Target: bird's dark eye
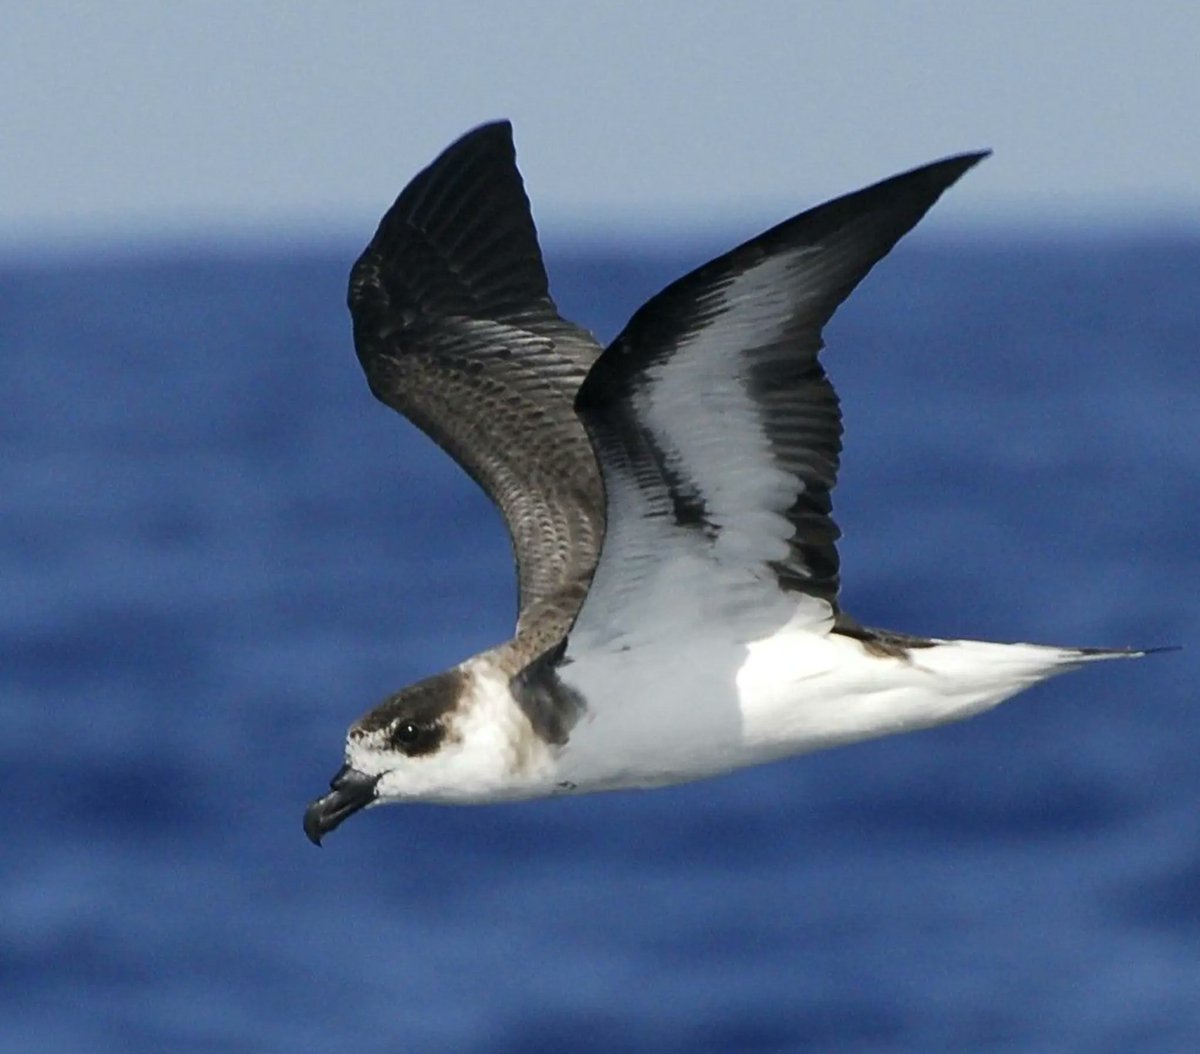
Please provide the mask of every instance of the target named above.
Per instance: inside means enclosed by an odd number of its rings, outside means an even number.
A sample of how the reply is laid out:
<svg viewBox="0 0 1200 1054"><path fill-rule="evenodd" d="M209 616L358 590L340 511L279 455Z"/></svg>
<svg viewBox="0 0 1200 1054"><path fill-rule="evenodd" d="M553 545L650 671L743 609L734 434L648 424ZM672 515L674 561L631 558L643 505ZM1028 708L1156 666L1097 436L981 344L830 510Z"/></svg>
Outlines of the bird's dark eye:
<svg viewBox="0 0 1200 1054"><path fill-rule="evenodd" d="M401 720L394 724L389 733L389 740L394 747L411 757L433 752L438 748L445 733L440 723L424 723L411 720Z"/></svg>
<svg viewBox="0 0 1200 1054"><path fill-rule="evenodd" d="M397 744L404 745L411 745L416 743L419 739L421 735L421 730L414 722L401 722L395 728L392 734L392 738Z"/></svg>

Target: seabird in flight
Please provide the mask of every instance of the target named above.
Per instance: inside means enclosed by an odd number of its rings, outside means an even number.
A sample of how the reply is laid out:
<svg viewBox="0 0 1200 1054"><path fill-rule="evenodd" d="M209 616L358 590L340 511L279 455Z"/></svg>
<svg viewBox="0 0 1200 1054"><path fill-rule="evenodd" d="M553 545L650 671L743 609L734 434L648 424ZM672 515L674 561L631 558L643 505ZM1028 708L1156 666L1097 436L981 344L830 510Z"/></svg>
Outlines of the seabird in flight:
<svg viewBox="0 0 1200 1054"><path fill-rule="evenodd" d="M519 609L514 638L390 696L351 725L331 790L308 806L303 828L314 843L364 806L417 800L472 803L672 784L861 739L931 726L977 714L1048 677L1093 660L1142 655L1144 651L933 639L865 627L839 608L838 531L830 512L843 434L838 399L819 361L823 327L854 287L957 179L986 155L972 152L920 167L797 215L672 283L642 306L608 348L559 314L552 299L507 121L481 126L454 143L404 189L352 270L348 294L357 354L375 396L410 419L451 455L500 507L518 565Z"/></svg>

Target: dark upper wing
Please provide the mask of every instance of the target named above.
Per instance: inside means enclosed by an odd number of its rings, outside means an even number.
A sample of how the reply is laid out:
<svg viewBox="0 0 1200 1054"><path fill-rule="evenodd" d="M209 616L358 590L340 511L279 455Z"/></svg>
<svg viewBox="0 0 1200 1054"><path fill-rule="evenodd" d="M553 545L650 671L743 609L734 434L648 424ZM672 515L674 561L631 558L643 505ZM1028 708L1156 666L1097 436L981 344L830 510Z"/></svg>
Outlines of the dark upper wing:
<svg viewBox="0 0 1200 1054"><path fill-rule="evenodd" d="M519 571L519 633L536 624L547 644L561 637L575 616L593 571L604 529L602 484L590 441L573 408L574 394L600 350L592 335L560 318L551 297L529 205L516 164L510 124L502 122L481 126L452 145L404 188L350 274L349 300L357 352L374 395L409 418L458 461L501 508L510 532Z"/></svg>
<svg viewBox="0 0 1200 1054"><path fill-rule="evenodd" d="M608 531L594 582L571 639L581 632L609 640L654 631L651 624L679 613L668 597L688 594L690 607L739 604L759 610L785 592L808 595L814 620L836 613L839 566L831 501L842 446L838 399L818 360L822 328L845 297L955 180L985 155L969 154L924 166L796 216L672 284L641 308L588 374L576 401L599 455L607 493Z"/></svg>

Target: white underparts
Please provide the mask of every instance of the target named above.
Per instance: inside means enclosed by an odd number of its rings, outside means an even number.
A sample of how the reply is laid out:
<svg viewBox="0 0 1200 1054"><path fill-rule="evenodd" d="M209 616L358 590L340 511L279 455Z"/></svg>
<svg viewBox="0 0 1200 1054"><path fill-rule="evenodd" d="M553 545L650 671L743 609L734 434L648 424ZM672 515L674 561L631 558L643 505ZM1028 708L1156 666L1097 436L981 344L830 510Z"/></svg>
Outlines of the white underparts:
<svg viewBox="0 0 1200 1054"><path fill-rule="evenodd" d="M1043 679L1103 656L1050 646L942 640L899 656L876 654L857 639L829 631L829 622L813 622L811 606L801 606L792 621L765 637L737 643L729 623L717 623L646 643L578 654L556 671L564 684L582 696L587 707L563 746L539 738L510 690L509 678L486 653L463 663L465 693L452 715L444 745L430 755L408 758L374 743L351 744L347 759L353 767L379 778L378 801L427 800L458 803L510 800L562 793L656 786L692 780L791 755L962 719L987 709Z"/></svg>
<svg viewBox="0 0 1200 1054"><path fill-rule="evenodd" d="M966 718L985 710L1040 681L1090 659L1076 650L1027 644L1001 644L973 641L942 641L900 657L875 655L857 639L791 624L766 638L741 645L701 637L653 649L583 658L562 672L565 680L589 699L588 717L573 733L559 760L559 776L584 790L657 785L695 779L778 758Z"/></svg>

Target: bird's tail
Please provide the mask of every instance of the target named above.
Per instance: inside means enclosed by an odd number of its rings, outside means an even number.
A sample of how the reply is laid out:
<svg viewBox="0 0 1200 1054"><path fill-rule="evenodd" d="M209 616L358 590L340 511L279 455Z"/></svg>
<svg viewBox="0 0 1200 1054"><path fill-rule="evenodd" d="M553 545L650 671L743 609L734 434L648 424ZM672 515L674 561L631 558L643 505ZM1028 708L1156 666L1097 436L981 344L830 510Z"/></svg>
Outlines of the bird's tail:
<svg viewBox="0 0 1200 1054"><path fill-rule="evenodd" d="M947 710L955 717L968 716L986 709L1044 680L1101 660L1136 658L1156 652L1178 650L1174 648L1075 648L1025 643L1000 643L970 640L937 641L938 646L912 652L912 663L927 670L940 680L943 692L951 703Z"/></svg>
<svg viewBox="0 0 1200 1054"><path fill-rule="evenodd" d="M1146 648L1103 648L1093 647L1071 648L1056 648L1050 649L1061 653L1063 662L1072 666L1100 660L1137 658L1153 654L1181 651L1181 646L1159 646Z"/></svg>

